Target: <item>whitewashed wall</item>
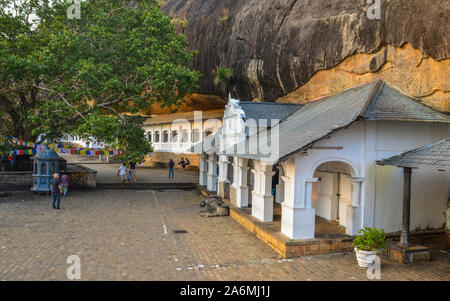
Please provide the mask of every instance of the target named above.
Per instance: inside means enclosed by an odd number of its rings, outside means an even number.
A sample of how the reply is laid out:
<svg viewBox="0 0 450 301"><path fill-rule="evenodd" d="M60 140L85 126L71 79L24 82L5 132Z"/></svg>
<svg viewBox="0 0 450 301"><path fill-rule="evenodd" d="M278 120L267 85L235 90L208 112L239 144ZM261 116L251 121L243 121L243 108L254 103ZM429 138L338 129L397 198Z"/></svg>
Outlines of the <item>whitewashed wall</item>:
<svg viewBox="0 0 450 301"><path fill-rule="evenodd" d="M366 190L366 200L375 200L374 208L367 207L365 211L366 225L384 228L388 233L401 230L403 187L403 170L399 168L386 166L374 166L370 160L374 157L378 160L386 158L450 137L450 126L442 124L401 122L377 122L367 122L368 138L373 143L366 145L367 171L368 184L372 186ZM412 176L411 199L411 229L435 229L442 228L445 223L445 212L447 208L447 202L450 196L450 171L442 172L435 170L422 168L413 170ZM371 214L374 218L374 222L371 221Z"/></svg>
<svg viewBox="0 0 450 301"><path fill-rule="evenodd" d="M289 203L293 204L295 199L297 204L303 205L305 192L305 182L307 178L320 175L315 169L324 162L337 161L343 162L352 168L351 176L365 178L362 188L361 198L360 202L362 207L361 225L365 226L382 228L389 232L401 231L403 183L402 168L377 166L375 161L386 158L450 137L450 130L449 125L443 124L377 121L358 121L341 131L328 138L315 143L313 147L343 147L343 150L324 150L318 149L308 150L307 156L299 154L292 155L290 160L283 163L290 182L286 189ZM413 169L412 186L411 229L443 228L445 221L445 213L447 209L447 202L450 196L450 172L441 172L429 169ZM324 184L316 183L314 193L313 206L316 210L317 215L327 218L332 216L330 209L324 208L324 203L319 202L321 197L325 198L331 187L332 179L327 179ZM349 176L343 175L341 179L341 203L339 207L340 223L345 226L346 204L351 204L351 185ZM326 195L319 196L322 191Z"/></svg>
<svg viewBox="0 0 450 301"><path fill-rule="evenodd" d="M144 129L147 137L150 133L152 136L152 142L151 142L155 152L187 153L191 153L188 150L193 146L204 139L206 132L211 132L213 135L222 126L222 122L217 119L209 119L202 122L197 122L179 119L179 120L170 123L153 125L144 125ZM197 130L200 134L199 141L192 141L192 134ZM182 135L183 131L187 131L187 141L182 141ZM169 140L167 142L163 142L163 138L164 132L167 132ZM173 130L178 132L177 139L171 139ZM159 132L160 138L158 142L156 140L156 132Z"/></svg>

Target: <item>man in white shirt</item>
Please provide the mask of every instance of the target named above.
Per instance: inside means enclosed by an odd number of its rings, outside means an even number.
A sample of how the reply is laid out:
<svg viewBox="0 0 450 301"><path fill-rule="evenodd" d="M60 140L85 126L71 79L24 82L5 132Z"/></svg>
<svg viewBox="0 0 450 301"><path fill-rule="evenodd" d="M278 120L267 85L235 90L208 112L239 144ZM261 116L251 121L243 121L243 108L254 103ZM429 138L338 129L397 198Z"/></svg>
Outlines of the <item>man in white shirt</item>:
<svg viewBox="0 0 450 301"><path fill-rule="evenodd" d="M119 167L118 172L118 176L122 177L121 178L121 186L122 188L124 184L127 179L127 172L126 163L124 162L122 166Z"/></svg>

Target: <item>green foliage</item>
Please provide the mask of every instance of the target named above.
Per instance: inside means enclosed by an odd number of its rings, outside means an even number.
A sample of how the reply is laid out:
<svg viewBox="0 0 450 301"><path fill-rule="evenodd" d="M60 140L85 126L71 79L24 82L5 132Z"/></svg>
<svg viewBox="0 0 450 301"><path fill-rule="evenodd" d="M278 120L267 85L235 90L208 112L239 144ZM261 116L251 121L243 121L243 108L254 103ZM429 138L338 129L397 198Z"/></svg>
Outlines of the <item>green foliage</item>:
<svg viewBox="0 0 450 301"><path fill-rule="evenodd" d="M182 19L176 18L174 18L173 17L172 22L175 26L180 28L183 29L187 28L188 22L186 18Z"/></svg>
<svg viewBox="0 0 450 301"><path fill-rule="evenodd" d="M8 141L7 140L5 136L1 137L0 138L0 160L2 156L6 156L5 157L10 153L10 151L14 146Z"/></svg>
<svg viewBox="0 0 450 301"><path fill-rule="evenodd" d="M216 86L220 84L220 83L224 84L227 88L228 89L230 85L232 76L233 76L233 71L232 69L227 67L223 67L216 70L215 75L214 82Z"/></svg>
<svg viewBox="0 0 450 301"><path fill-rule="evenodd" d="M386 248L386 242L385 231L382 229L378 230L377 228L372 228L366 227L358 232L361 234L357 236L353 241L353 246L359 250L370 251L375 251L379 249Z"/></svg>
<svg viewBox="0 0 450 301"><path fill-rule="evenodd" d="M227 27L229 19L228 11L229 10L225 9L220 17L218 21L218 24L224 27Z"/></svg>
<svg viewBox="0 0 450 301"><path fill-rule="evenodd" d="M149 142L145 136L145 132L142 126L144 119L138 116L119 116L119 118L111 116L94 114L91 114L86 117L86 121L78 128L75 134L88 141L90 140L92 136L95 137L110 147L122 150L124 154L116 158L125 162L136 162L141 161L153 150Z"/></svg>
<svg viewBox="0 0 450 301"><path fill-rule="evenodd" d="M140 149L145 139L143 131L137 129L139 123L135 119L121 116L124 111L133 114L140 112L150 113L151 103L159 103L163 106L176 107L186 95L196 91L199 73L190 69L195 52L187 50L188 45L183 35L177 34L171 18L163 14L156 0L135 1L137 8L129 6L130 1L107 0L81 1L81 19L67 19L67 9L72 3L62 0L23 0L21 5L16 7L8 0L0 0L0 118L3 128L8 128L9 134L27 140L34 140L41 134L53 142L67 134L81 133L107 142L113 132L122 147ZM119 131L122 126L126 129L126 134ZM33 21L31 15L38 16Z"/></svg>

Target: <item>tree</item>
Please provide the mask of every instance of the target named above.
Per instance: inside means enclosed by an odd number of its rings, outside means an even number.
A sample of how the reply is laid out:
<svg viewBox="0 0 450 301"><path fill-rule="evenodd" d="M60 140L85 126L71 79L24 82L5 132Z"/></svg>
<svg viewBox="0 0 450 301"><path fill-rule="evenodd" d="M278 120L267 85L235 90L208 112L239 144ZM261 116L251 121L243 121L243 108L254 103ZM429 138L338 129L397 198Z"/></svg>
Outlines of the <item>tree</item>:
<svg viewBox="0 0 450 301"><path fill-rule="evenodd" d="M86 119L84 123L79 127L77 129L76 135L85 139L89 140L92 136L97 137L102 137L102 141L111 147L122 150L124 154L117 157L126 162L138 162L143 160L145 155L153 151L145 136L145 132L142 126L143 118L139 116L122 116L123 118L117 119L114 116L90 114ZM102 124L102 126L97 126L98 124Z"/></svg>
<svg viewBox="0 0 450 301"><path fill-rule="evenodd" d="M217 87L219 84L223 84L225 86L226 92L229 92L229 90L231 86L231 80L233 76L233 71L232 69L227 67L223 67L216 70L215 73L214 83Z"/></svg>
<svg viewBox="0 0 450 301"><path fill-rule="evenodd" d="M81 2L81 19L67 19L67 10L71 4L64 0L24 0L20 1L0 0L0 118L2 125L6 122L15 136L34 141L41 134L49 140L58 140L66 134L82 132L84 136L92 136L103 141L111 141L110 132L101 129L114 124L116 130L125 124L135 134L116 138L123 139L142 133L142 120L122 113L149 113L151 104L156 102L173 109L183 101L184 96L196 90L199 73L189 68L195 53L186 49L188 45L184 36L176 33L170 17L162 15L159 4L154 0L129 1L105 0ZM107 116L108 124L93 121L102 120ZM124 140L117 143L123 146L130 143ZM138 148L138 144L128 146Z"/></svg>

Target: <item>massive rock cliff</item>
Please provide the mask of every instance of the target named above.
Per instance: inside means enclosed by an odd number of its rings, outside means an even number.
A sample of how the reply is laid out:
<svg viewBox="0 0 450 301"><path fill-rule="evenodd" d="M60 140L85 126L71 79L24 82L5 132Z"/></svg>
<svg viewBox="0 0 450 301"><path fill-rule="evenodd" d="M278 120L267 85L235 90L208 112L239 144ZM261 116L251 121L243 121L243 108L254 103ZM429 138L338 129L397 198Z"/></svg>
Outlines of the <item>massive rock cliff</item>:
<svg viewBox="0 0 450 301"><path fill-rule="evenodd" d="M174 16L174 21L186 36L191 48L199 51L193 66L203 74L200 84L200 94L225 95L224 87L214 85L214 75L217 68L228 67L233 69L233 92L242 100L286 101L297 102L337 92L354 85L381 78L409 94L442 111L450 111L450 47L448 39L450 30L450 6L448 0L381 0L380 19L369 19L366 13L371 4L366 0L167 0L162 8L166 13Z"/></svg>

